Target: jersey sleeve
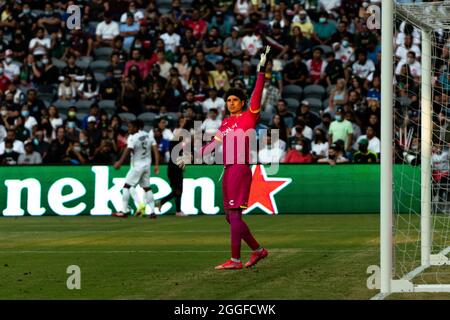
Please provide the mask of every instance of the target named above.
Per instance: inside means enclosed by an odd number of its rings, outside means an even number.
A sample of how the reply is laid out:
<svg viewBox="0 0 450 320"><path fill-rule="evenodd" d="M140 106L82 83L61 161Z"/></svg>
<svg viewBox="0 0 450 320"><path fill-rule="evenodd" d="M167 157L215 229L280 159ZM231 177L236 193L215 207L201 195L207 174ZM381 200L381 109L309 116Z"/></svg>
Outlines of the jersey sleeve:
<svg viewBox="0 0 450 320"><path fill-rule="evenodd" d="M257 79L255 85L250 101L250 106L249 111L254 114L259 114L261 109L261 102L262 94L264 86L265 74L264 72L259 72L257 76Z"/></svg>
<svg viewBox="0 0 450 320"><path fill-rule="evenodd" d="M154 136L149 134L148 136L149 140L150 147L151 146L157 145L156 140L155 141Z"/></svg>
<svg viewBox="0 0 450 320"><path fill-rule="evenodd" d="M127 139L127 148L135 150L134 149L135 140L132 135L130 135Z"/></svg>

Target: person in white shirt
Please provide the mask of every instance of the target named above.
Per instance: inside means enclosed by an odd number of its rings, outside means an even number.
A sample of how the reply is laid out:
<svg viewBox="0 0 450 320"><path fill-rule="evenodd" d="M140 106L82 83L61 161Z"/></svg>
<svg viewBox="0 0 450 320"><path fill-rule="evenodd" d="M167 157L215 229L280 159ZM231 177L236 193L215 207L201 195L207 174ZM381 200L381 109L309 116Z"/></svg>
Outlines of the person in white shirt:
<svg viewBox="0 0 450 320"><path fill-rule="evenodd" d="M350 43L347 39L343 39L341 43L337 42L333 44L333 49L335 53L335 59L340 60L341 60L344 67L348 66L355 61L354 50L350 45Z"/></svg>
<svg viewBox="0 0 450 320"><path fill-rule="evenodd" d="M402 67L406 64L408 65L410 70L413 77L421 77L421 64L416 59L415 52L413 51L409 51L406 60L401 60L398 64L395 70L395 74L397 75L401 75L401 71Z"/></svg>
<svg viewBox="0 0 450 320"><path fill-rule="evenodd" d="M209 136L214 136L217 131L220 127L221 125L221 121L218 117L218 110L215 108L211 108L208 113L207 117L202 124L201 128L204 133Z"/></svg>
<svg viewBox="0 0 450 320"><path fill-rule="evenodd" d="M20 67L16 64L13 63L13 59L12 57L13 53L11 49L7 49L5 52L5 58L3 62L3 66L4 74L10 81L14 82L18 80L19 79L20 71Z"/></svg>
<svg viewBox="0 0 450 320"><path fill-rule="evenodd" d="M13 141L13 151L17 152L17 153L21 154L25 153L24 146L23 142L19 140L16 140L16 134L14 129L8 129L7 132L5 140L8 140ZM0 144L0 155L4 153L5 151L5 141L2 141Z"/></svg>
<svg viewBox="0 0 450 320"><path fill-rule="evenodd" d="M157 125L157 127L161 129L162 133L163 139L170 141L173 139L174 134L168 127L167 129L168 121L163 117L161 117L158 122ZM154 138L154 133L153 128L149 133L150 137L153 138Z"/></svg>
<svg viewBox="0 0 450 320"><path fill-rule="evenodd" d="M165 51L170 51L174 53L177 53L177 49L180 45L181 36L174 32L175 30L173 25L169 24L167 27L167 32L161 35L160 37L164 42L165 47Z"/></svg>
<svg viewBox="0 0 450 320"><path fill-rule="evenodd" d="M265 140L265 144L264 148L260 149L258 153L258 161L263 164L274 163L279 163L283 162L285 155L285 151L281 148L279 144L280 140L278 139L272 142L271 132L268 130L267 135L263 138Z"/></svg>
<svg viewBox="0 0 450 320"><path fill-rule="evenodd" d="M366 53L362 50L360 50L358 54L358 60L353 64L352 68L353 74L367 82L371 82L373 79L374 73L376 69L374 64L372 60L368 59Z"/></svg>
<svg viewBox="0 0 450 320"><path fill-rule="evenodd" d="M263 45L260 36L258 36L253 32L255 31L249 31L249 33L242 38L241 47L242 50L247 52L250 56L252 56L256 55L259 50L260 49L261 49Z"/></svg>
<svg viewBox="0 0 450 320"><path fill-rule="evenodd" d="M406 61L408 52L410 51L414 51L417 59L420 59L421 54L421 50L420 49L417 45L413 44L413 40L412 35L407 34L409 35L405 35L404 42L404 44L397 47L397 49L395 52L395 56L401 60L402 60Z"/></svg>
<svg viewBox="0 0 450 320"><path fill-rule="evenodd" d="M157 55L158 61L155 63L159 65L160 69L160 76L166 78L164 79L169 79L170 73L170 69L172 68L172 64L166 60L165 54L163 50L159 50L157 53Z"/></svg>
<svg viewBox="0 0 450 320"><path fill-rule="evenodd" d="M31 134L33 131L33 127L37 125L38 125L38 123L36 119L32 116L31 117L30 112L28 108L28 105L24 104L22 107L21 111L21 115L24 119L24 126Z"/></svg>
<svg viewBox="0 0 450 320"><path fill-rule="evenodd" d="M358 144L362 139L366 139L369 141L368 150L374 153L379 155L381 151L381 145L380 140L379 138L375 136L375 130L372 126L368 126L366 130L366 134L359 137L356 143Z"/></svg>
<svg viewBox="0 0 450 320"><path fill-rule="evenodd" d="M404 30L408 28L406 28L407 22L403 21L400 25L398 30L401 31L397 34L396 41L396 45L399 46L404 45L404 42L406 34L412 34L413 39L413 43L418 46L420 46L421 42L421 34L420 29L411 25L409 25L409 30ZM411 31L412 28L412 33Z"/></svg>
<svg viewBox="0 0 450 320"><path fill-rule="evenodd" d="M137 9L135 1L131 1L129 4L129 6L128 11L122 14L120 19L120 23L125 23L127 18L127 14L129 13L133 14L134 18L134 20L139 22L141 20L145 18L144 13L140 10Z"/></svg>
<svg viewBox="0 0 450 320"><path fill-rule="evenodd" d="M104 12L104 20L97 25L96 30L96 38L97 46L112 46L113 39L120 34L120 30L118 22L112 21L112 17L110 12Z"/></svg>
<svg viewBox="0 0 450 320"><path fill-rule="evenodd" d="M156 218L154 211L155 206L153 194L150 185L150 168L152 160L152 150L155 155L155 165L154 170L155 174L159 174L159 153L156 141L145 130L143 132L144 122L140 120L133 120L128 127L129 135L127 141L127 146L120 159L114 163L114 168L119 169L127 157L131 155L130 168L126 176L123 188L122 201L122 210L113 214L113 216L120 217L127 217L130 211L128 204L130 196L130 188L138 185L144 189L145 193L145 203L148 207L148 212L151 218ZM136 215L142 214L141 208L138 208Z"/></svg>
<svg viewBox="0 0 450 320"><path fill-rule="evenodd" d="M211 109L217 109L218 113L218 119L222 119L225 114L225 102L223 98L217 96L217 90L215 87L211 87L208 92L209 98L202 102L203 111L204 113L208 113Z"/></svg>
<svg viewBox="0 0 450 320"><path fill-rule="evenodd" d="M291 129L291 135L292 137L296 136L297 133L303 135L303 137L308 138L306 139L312 140L313 134L313 130L308 126L306 124L304 120L298 120L296 125Z"/></svg>
<svg viewBox="0 0 450 320"><path fill-rule="evenodd" d="M40 27L41 28L38 28L36 33L36 37L32 39L31 40L29 44L29 50L32 51L34 56L42 56L46 54L51 47L51 39L48 37L44 38L45 33L44 28Z"/></svg>

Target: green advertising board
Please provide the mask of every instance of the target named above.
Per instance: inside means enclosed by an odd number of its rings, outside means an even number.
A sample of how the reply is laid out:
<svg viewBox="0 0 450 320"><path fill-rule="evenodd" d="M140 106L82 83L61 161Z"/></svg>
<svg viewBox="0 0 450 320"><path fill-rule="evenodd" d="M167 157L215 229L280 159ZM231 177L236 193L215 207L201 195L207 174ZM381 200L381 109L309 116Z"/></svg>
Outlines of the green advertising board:
<svg viewBox="0 0 450 320"><path fill-rule="evenodd" d="M276 173L271 173L269 166L253 166L253 180L247 213L282 214L325 213L379 213L379 165L280 165ZM88 215L99 216L108 215L121 208L121 190L128 167L124 166L119 170L106 166L13 166L0 168L0 216L55 215L65 216ZM223 167L219 165L192 165L185 169L182 200L182 210L189 215L204 214L211 215L223 213L221 178ZM406 212L411 210L420 211L420 168L401 166L395 172L394 181L401 187L396 188L394 197L398 212ZM171 192L167 177L167 166L160 166L160 173L151 177L152 188L155 194L155 199L161 198ZM173 203L167 203L162 207L161 214L172 214L175 209ZM138 194L143 192L139 189Z"/></svg>

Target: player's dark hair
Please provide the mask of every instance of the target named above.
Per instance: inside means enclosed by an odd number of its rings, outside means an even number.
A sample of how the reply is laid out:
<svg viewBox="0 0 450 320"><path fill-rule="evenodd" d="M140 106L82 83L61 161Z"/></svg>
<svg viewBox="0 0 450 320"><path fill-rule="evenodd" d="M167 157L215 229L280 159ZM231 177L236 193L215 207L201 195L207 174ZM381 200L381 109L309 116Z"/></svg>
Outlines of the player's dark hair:
<svg viewBox="0 0 450 320"><path fill-rule="evenodd" d="M236 88L232 88L230 89L229 89L225 96L225 101L227 101L228 97L233 95L239 98L240 100L244 101L248 100L246 98L246 96L242 89Z"/></svg>

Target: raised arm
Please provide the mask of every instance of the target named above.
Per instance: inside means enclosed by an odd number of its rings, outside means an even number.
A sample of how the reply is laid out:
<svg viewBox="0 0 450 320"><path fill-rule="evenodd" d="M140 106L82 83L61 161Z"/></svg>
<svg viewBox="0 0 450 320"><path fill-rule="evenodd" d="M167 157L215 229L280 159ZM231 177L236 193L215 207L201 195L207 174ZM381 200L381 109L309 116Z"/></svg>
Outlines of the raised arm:
<svg viewBox="0 0 450 320"><path fill-rule="evenodd" d="M265 66L268 54L270 50L270 46L266 46L265 51L261 55L260 61L257 67L257 78L250 102L250 111L253 113L259 113L261 108L261 102L262 94L264 86L265 78Z"/></svg>

